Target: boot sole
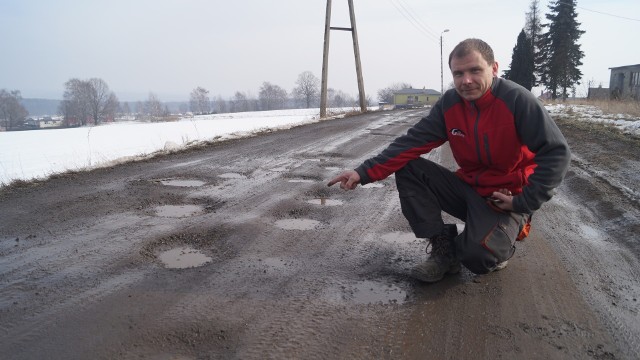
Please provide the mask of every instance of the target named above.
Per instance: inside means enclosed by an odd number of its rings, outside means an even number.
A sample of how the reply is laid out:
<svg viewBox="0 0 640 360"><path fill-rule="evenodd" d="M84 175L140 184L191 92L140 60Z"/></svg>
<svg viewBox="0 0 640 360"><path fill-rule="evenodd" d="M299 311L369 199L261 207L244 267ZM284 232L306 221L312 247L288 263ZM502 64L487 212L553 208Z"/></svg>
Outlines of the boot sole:
<svg viewBox="0 0 640 360"><path fill-rule="evenodd" d="M454 265L450 267L448 271L438 275L433 275L427 274L415 268L411 270L411 277L420 281L428 283L433 283L441 281L445 275L450 274L456 274L460 272L462 266L458 265Z"/></svg>

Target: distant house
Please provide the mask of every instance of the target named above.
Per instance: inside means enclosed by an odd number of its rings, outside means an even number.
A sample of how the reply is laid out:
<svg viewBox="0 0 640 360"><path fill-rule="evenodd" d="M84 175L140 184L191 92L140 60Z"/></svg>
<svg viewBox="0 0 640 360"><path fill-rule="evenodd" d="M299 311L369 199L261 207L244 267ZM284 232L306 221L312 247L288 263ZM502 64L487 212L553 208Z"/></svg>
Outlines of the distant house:
<svg viewBox="0 0 640 360"><path fill-rule="evenodd" d="M640 99L640 64L632 65L610 68L611 72L610 79L610 95L612 99Z"/></svg>
<svg viewBox="0 0 640 360"><path fill-rule="evenodd" d="M39 120L39 124L40 128L54 128L61 127L62 125L62 119L60 118L44 117Z"/></svg>
<svg viewBox="0 0 640 360"><path fill-rule="evenodd" d="M422 107L426 105L434 104L441 97L441 93L432 89L403 89L393 93L393 104L395 108L413 108Z"/></svg>
<svg viewBox="0 0 640 360"><path fill-rule="evenodd" d="M24 121L24 122L20 128L22 130L31 130L38 129L39 127L39 121L32 118L28 118L28 119Z"/></svg>
<svg viewBox="0 0 640 360"><path fill-rule="evenodd" d="M590 87L588 90L587 99L592 100L608 100L610 97L610 92L609 88L603 88L602 86L598 86L600 87L594 88Z"/></svg>

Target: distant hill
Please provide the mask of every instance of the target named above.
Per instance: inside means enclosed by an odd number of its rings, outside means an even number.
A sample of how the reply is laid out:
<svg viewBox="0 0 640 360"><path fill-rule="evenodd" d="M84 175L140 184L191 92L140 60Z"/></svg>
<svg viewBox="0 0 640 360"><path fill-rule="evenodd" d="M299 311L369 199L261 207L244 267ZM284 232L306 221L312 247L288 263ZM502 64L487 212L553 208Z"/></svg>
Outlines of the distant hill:
<svg viewBox="0 0 640 360"><path fill-rule="evenodd" d="M23 98L21 103L29 113L29 117L41 117L47 115L51 116L58 114L58 111L61 100L43 99L27 98ZM179 102L176 101L172 102L163 102L163 105L166 105L172 113L176 113L188 111L189 107L189 102ZM135 110L137 102L128 102L131 112Z"/></svg>
<svg viewBox="0 0 640 360"><path fill-rule="evenodd" d="M29 113L29 117L36 117L48 115L57 115L59 106L62 100L43 99L39 99L23 98L21 103Z"/></svg>

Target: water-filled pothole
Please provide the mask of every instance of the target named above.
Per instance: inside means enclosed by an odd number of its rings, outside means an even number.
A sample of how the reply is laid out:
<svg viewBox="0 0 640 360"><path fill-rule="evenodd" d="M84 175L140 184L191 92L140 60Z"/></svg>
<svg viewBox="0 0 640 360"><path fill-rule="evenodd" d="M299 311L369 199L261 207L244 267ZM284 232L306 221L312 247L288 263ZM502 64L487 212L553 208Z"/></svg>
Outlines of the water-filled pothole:
<svg viewBox="0 0 640 360"><path fill-rule="evenodd" d="M223 178L228 179L246 179L247 177L247 176L237 173L224 173L217 176Z"/></svg>
<svg viewBox="0 0 640 360"><path fill-rule="evenodd" d="M163 205L155 208L156 213L158 216L165 217L179 218L193 216L199 214L203 212L203 207L198 205Z"/></svg>
<svg viewBox="0 0 640 360"><path fill-rule="evenodd" d="M319 198L315 199L307 200L308 203L316 205L327 206L338 206L343 205L343 201L339 200L323 198Z"/></svg>
<svg viewBox="0 0 640 360"><path fill-rule="evenodd" d="M192 248L186 247L179 248L176 248L162 253L157 257L164 265L166 268L179 269L198 267L212 261L212 258L207 256L201 252Z"/></svg>
<svg viewBox="0 0 640 360"><path fill-rule="evenodd" d="M293 183L313 183L317 182L315 180L307 179L289 179L288 182Z"/></svg>
<svg viewBox="0 0 640 360"><path fill-rule="evenodd" d="M161 184L166 186L185 187L198 187L204 185L206 182L198 180L180 179L168 179L166 180L161 180L160 182Z"/></svg>
<svg viewBox="0 0 640 360"><path fill-rule="evenodd" d="M308 219L284 219L276 221L275 225L281 229L290 230L312 230L316 228L320 223L319 221Z"/></svg>
<svg viewBox="0 0 640 360"><path fill-rule="evenodd" d="M370 184L363 185L362 188L380 188L384 187L384 184L380 183L368 183Z"/></svg>
<svg viewBox="0 0 640 360"><path fill-rule="evenodd" d="M406 292L397 286L391 284L380 282L365 280L353 284L340 286L336 290L336 294L330 294L331 297L337 300L351 302L357 304L403 304L407 298Z"/></svg>

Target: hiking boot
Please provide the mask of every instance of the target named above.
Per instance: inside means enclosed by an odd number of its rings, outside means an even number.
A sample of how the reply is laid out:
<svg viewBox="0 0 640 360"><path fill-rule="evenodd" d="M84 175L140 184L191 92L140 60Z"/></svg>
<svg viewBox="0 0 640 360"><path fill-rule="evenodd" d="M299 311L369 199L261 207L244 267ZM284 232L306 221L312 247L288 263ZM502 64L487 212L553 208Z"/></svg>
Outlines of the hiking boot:
<svg viewBox="0 0 640 360"><path fill-rule="evenodd" d="M425 262L414 267L411 272L411 276L421 281L431 283L439 281L447 274L457 274L461 269L460 261L456 258L454 248L454 239L457 234L457 230L455 225L445 225L445 228L441 234L430 239L430 243L431 251L428 258Z"/></svg>
<svg viewBox="0 0 640 360"><path fill-rule="evenodd" d="M508 263L508 260L505 260L505 261L498 263L497 263L495 267L492 271L498 271L503 269L507 267Z"/></svg>

